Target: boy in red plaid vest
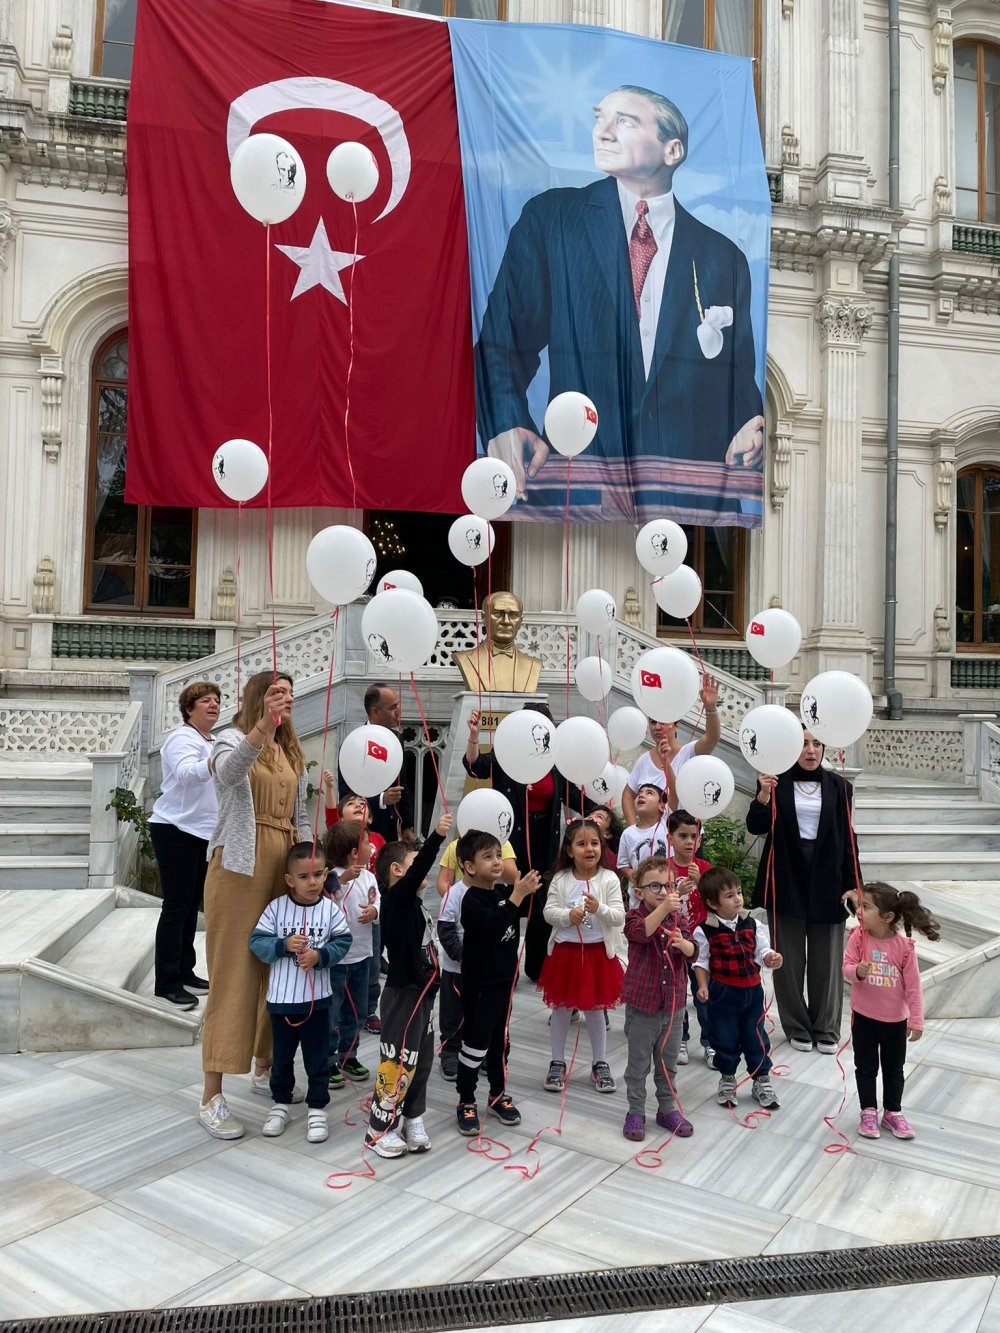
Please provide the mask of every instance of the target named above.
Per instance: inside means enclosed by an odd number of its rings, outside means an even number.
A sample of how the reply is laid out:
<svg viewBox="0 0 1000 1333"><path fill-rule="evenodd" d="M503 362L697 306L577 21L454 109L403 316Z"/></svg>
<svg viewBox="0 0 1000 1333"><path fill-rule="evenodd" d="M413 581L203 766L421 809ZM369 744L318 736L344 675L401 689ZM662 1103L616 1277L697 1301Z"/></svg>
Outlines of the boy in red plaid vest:
<svg viewBox="0 0 1000 1333"><path fill-rule="evenodd" d="M764 994L759 972L762 965L775 969L782 965L781 955L771 949L768 927L750 915L744 906L740 881L731 870L715 866L702 876L698 887L708 912L705 921L692 932L697 952L694 967L698 984L697 999L708 1002L716 1065L721 1075L717 1095L718 1104L733 1108L737 1103L736 1074L741 1054L753 1079L752 1096L764 1109L778 1109L779 1104L769 1078L772 1066L769 1041L764 1024Z"/></svg>

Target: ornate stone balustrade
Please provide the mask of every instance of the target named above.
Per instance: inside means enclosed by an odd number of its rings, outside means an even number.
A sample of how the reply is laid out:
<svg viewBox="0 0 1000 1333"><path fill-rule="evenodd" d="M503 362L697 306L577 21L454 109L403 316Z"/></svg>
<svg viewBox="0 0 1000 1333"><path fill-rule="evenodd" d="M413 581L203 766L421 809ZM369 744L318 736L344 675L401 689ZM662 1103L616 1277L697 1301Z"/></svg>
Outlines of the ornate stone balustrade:
<svg viewBox="0 0 1000 1333"><path fill-rule="evenodd" d="M970 761L969 725L958 719L935 725L929 722L890 722L883 719L875 719L859 743L861 766L864 770L877 773L930 780L934 779L961 782L973 780L973 765ZM976 744L972 739L971 744L973 754Z"/></svg>
<svg viewBox="0 0 1000 1333"><path fill-rule="evenodd" d="M74 757L86 758L95 752L111 751L114 747L120 727L126 715L126 705L122 703L84 703L19 700L13 701L0 701L0 755L14 755L43 760L63 760Z"/></svg>
<svg viewBox="0 0 1000 1333"><path fill-rule="evenodd" d="M133 701L124 709L109 749L89 755L92 765L91 816L88 887L101 889L132 881L138 852L138 834L133 826L119 822L115 810L106 808L116 789L125 788L131 791L141 806L146 782L141 770L142 720L142 704Z"/></svg>
<svg viewBox="0 0 1000 1333"><path fill-rule="evenodd" d="M127 84L94 80L73 80L70 84L68 115L75 117L81 117L105 121L124 122L127 116L129 89Z"/></svg>

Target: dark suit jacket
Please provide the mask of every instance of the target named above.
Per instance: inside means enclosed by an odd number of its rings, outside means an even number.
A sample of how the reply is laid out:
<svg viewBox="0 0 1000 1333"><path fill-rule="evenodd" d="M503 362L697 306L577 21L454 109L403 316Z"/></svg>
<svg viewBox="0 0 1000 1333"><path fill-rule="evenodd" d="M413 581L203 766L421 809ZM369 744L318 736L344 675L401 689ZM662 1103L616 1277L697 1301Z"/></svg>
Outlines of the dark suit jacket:
<svg viewBox="0 0 1000 1333"><path fill-rule="evenodd" d="M615 179L608 177L586 187L551 189L529 200L513 229L490 297L476 351L477 420L484 443L514 426L533 428L525 395L545 347L549 351L550 399L567 390L581 390L596 404L601 422L588 454L612 459L654 456L722 463L730 441L740 427L763 409L754 377L755 357L749 309L750 277L746 258L732 241L700 222L675 201L675 222L649 379L645 376L625 229ZM704 357L696 334L700 323L694 285L696 268L701 307L732 306L733 325L723 330L723 349L713 360Z"/></svg>

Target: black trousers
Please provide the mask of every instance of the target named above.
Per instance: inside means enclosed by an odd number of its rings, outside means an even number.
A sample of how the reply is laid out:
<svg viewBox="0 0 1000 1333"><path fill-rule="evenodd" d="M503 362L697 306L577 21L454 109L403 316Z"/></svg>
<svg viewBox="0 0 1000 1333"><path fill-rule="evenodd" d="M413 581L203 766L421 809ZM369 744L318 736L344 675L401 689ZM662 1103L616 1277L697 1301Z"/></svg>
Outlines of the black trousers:
<svg viewBox="0 0 1000 1333"><path fill-rule="evenodd" d="M154 961L155 977L154 988L157 993L181 987L194 974L195 960L194 939L207 869L207 842L168 824L151 822L149 829L160 876L162 903L156 932Z"/></svg>
<svg viewBox="0 0 1000 1333"><path fill-rule="evenodd" d="M424 996L420 987L386 985L382 991L380 1008L381 1028L379 1047L379 1062L371 1103L369 1131L372 1136L380 1135L397 1126L401 1115L411 1119L422 1116L426 1109L426 1089L434 1054L433 1010L435 997L433 987Z"/></svg>
<svg viewBox="0 0 1000 1333"><path fill-rule="evenodd" d="M852 1018L852 1039L854 1054L856 1082L861 1109L877 1108L877 1075L881 1064L883 1091L883 1110L899 1113L904 1085L904 1068L907 1039L908 1021L884 1022L854 1011Z"/></svg>
<svg viewBox="0 0 1000 1333"><path fill-rule="evenodd" d="M270 1013L273 1048L269 1090L275 1103L286 1105L291 1103L294 1087L294 1058L297 1050L301 1048L303 1063L308 1080L306 1103L310 1109L324 1109L329 1103L328 1075L329 1071L329 1005L289 1015Z"/></svg>
<svg viewBox="0 0 1000 1333"><path fill-rule="evenodd" d="M548 885L544 886L525 900L525 904L530 904L530 914L522 904L522 911L528 916L524 936L524 972L529 979L537 983L541 974L541 970L548 953L548 944L552 929L551 925L545 920L543 912L547 897Z"/></svg>
<svg viewBox="0 0 1000 1333"><path fill-rule="evenodd" d="M511 991L507 984L478 988L463 976L461 980L463 1022L456 1088L461 1103L475 1102L480 1067L485 1063L488 1077L490 1100L496 1100L505 1090L506 1023Z"/></svg>
<svg viewBox="0 0 1000 1333"><path fill-rule="evenodd" d="M442 970L439 1009L439 1023L443 1052L457 1054L461 1046L461 1033L463 1018L461 996L461 974Z"/></svg>

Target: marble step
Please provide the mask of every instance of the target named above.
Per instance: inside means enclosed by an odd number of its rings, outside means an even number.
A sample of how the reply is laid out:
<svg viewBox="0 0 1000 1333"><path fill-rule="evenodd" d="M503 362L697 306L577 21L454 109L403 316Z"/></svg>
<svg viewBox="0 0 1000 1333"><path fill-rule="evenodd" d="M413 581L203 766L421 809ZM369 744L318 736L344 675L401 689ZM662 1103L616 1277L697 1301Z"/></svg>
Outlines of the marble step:
<svg viewBox="0 0 1000 1333"><path fill-rule="evenodd" d="M45 859L52 855L74 855L89 854L90 825L88 821L77 823L60 823L51 825L35 823L0 824L0 856L33 856Z"/></svg>
<svg viewBox="0 0 1000 1333"><path fill-rule="evenodd" d="M16 964L29 957L55 962L81 941L100 922L115 910L116 898L114 889L96 890L84 889L55 892L49 889L23 889L0 893L0 964Z"/></svg>
<svg viewBox="0 0 1000 1333"><path fill-rule="evenodd" d="M12 792L6 791L0 792L0 832L6 825L38 822L43 822L47 825L85 823L89 825L90 817L90 792L88 787L87 791L78 793L70 792L29 795L21 791Z"/></svg>
<svg viewBox="0 0 1000 1333"><path fill-rule="evenodd" d="M86 977L132 992L150 969L153 958L156 927L160 914L136 908L119 907L101 920L91 931L58 960L61 967L74 975Z"/></svg>
<svg viewBox="0 0 1000 1333"><path fill-rule="evenodd" d="M203 928L199 928L195 936L194 946L196 955L195 968L195 974L208 979L205 943L205 933ZM151 964L148 970L133 988L135 993L141 997L154 999L155 971ZM197 992L202 1000L201 1010L204 1010L204 992Z"/></svg>
<svg viewBox="0 0 1000 1333"><path fill-rule="evenodd" d="M872 850L862 847L862 871L866 880L985 880L994 881L1000 879L1000 854L986 853L967 850L933 852L894 849L888 846Z"/></svg>
<svg viewBox="0 0 1000 1333"><path fill-rule="evenodd" d="M65 856L0 856L0 890L73 889L85 890L88 882L89 857L85 854Z"/></svg>
<svg viewBox="0 0 1000 1333"><path fill-rule="evenodd" d="M73 794L89 804L92 781L92 769L90 763L73 763L9 760L0 761L0 794L36 795Z"/></svg>
<svg viewBox="0 0 1000 1333"><path fill-rule="evenodd" d="M860 847L876 850L891 844L909 852L924 851L938 860L946 859L950 851L980 852L1000 858L1000 822L991 825L969 824L939 826L929 825L920 826L904 824L869 824L860 814L853 825Z"/></svg>
<svg viewBox="0 0 1000 1333"><path fill-rule="evenodd" d="M873 774L861 774L853 781L859 800L863 793L884 797L900 797L919 796L950 798L965 796L973 800L978 799L978 789L974 786L966 786L963 781L948 782L940 781L928 781Z"/></svg>
<svg viewBox="0 0 1000 1333"><path fill-rule="evenodd" d="M891 798L859 793L855 802L854 815L857 824L924 825L928 826L962 824L980 824L1000 827L1000 808L971 798L931 798L916 796L905 798Z"/></svg>

